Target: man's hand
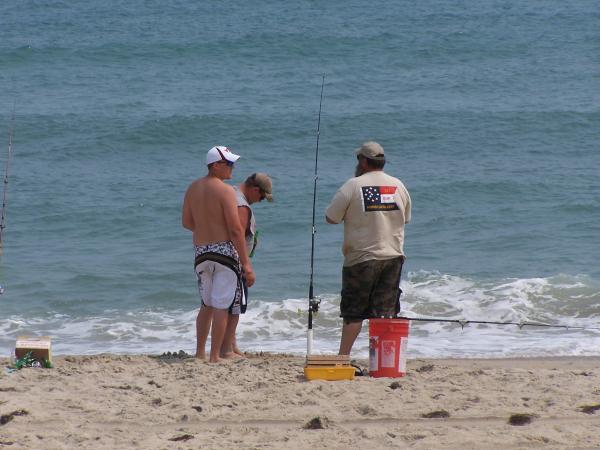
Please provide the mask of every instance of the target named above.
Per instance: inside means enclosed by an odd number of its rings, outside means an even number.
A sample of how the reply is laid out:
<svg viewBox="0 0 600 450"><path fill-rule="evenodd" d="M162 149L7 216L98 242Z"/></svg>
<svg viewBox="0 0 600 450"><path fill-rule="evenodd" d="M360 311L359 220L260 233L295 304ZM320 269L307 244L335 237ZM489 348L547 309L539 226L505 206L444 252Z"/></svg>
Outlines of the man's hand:
<svg viewBox="0 0 600 450"><path fill-rule="evenodd" d="M244 277L245 277L247 287L250 287L255 283L256 277L251 264L250 264L243 266Z"/></svg>

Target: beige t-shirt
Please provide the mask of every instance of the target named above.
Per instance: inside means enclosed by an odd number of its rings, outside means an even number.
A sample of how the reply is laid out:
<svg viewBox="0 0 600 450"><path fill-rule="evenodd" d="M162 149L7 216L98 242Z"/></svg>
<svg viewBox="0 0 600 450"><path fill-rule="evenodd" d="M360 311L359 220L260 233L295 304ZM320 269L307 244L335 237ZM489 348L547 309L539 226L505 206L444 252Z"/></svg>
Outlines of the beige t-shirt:
<svg viewBox="0 0 600 450"><path fill-rule="evenodd" d="M326 216L334 222L344 222L344 241L342 251L344 255L344 266L351 266L369 260L375 259L384 260L403 255L404 231L404 225L410 221L411 215L411 200L407 190L401 181L381 171L372 171L357 177L349 179L336 193L331 203L326 210Z"/></svg>

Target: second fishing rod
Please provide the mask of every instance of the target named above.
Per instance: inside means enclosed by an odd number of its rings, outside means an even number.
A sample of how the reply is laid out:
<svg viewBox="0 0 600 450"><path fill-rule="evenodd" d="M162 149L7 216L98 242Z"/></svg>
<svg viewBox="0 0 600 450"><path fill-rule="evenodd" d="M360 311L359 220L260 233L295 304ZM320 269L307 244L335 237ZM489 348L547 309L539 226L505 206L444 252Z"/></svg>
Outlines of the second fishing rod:
<svg viewBox="0 0 600 450"><path fill-rule="evenodd" d="M9 168L13 150L13 137L15 117L16 102L14 102L8 137L8 152L6 162L3 184L2 205L0 213L0 257L2 256L4 243L3 236L4 230L6 227L6 213L8 201ZM0 282L0 294L3 295L5 291L3 286ZM0 281L2 277L0 275Z"/></svg>
<svg viewBox="0 0 600 450"><path fill-rule="evenodd" d="M5 222L6 220L6 212L8 201L8 193L9 173L10 163L12 155L13 139L15 115L16 101L13 105L13 109L8 136L8 152L6 161L4 178L3 183L2 206L0 214L0 255L2 254L3 246L3 233L6 226Z"/></svg>

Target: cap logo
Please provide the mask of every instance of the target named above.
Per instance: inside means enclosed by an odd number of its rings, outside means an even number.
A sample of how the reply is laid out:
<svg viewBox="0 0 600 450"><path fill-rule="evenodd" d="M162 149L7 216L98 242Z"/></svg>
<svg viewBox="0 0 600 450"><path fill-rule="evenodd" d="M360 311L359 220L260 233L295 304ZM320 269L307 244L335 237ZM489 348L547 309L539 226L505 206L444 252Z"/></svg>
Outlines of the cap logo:
<svg viewBox="0 0 600 450"><path fill-rule="evenodd" d="M217 147L216 146L217 151L221 157L222 160L227 160L224 156L220 149ZM228 152L228 150L225 146L224 151Z"/></svg>

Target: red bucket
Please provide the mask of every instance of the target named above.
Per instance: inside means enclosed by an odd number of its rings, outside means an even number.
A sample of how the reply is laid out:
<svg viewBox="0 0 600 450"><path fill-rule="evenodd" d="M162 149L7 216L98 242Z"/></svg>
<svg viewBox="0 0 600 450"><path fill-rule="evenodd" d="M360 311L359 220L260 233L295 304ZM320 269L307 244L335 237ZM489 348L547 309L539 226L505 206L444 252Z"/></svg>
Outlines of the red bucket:
<svg viewBox="0 0 600 450"><path fill-rule="evenodd" d="M408 341L409 327L409 321L402 319L369 319L369 376L374 377L401 377L405 375L406 371L406 350Z"/></svg>

